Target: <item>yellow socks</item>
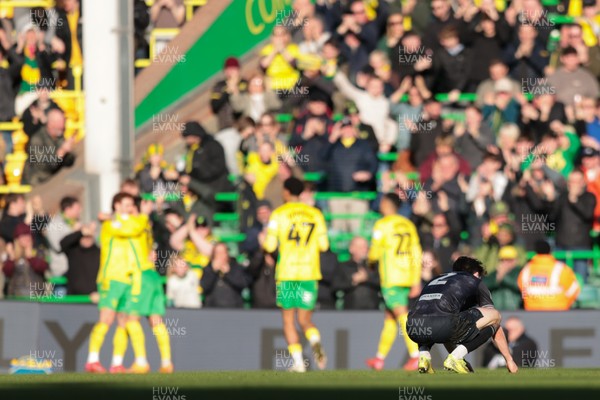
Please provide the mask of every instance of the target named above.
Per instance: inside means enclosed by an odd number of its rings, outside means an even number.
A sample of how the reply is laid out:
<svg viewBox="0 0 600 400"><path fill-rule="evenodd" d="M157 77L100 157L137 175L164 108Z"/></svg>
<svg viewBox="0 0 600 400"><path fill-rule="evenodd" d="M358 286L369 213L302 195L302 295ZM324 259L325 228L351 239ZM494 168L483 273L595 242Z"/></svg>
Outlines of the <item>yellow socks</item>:
<svg viewBox="0 0 600 400"><path fill-rule="evenodd" d="M107 324L99 322L94 325L90 335L89 347L88 362L91 363L99 361L99 353L103 343L106 334L109 328Z"/></svg>
<svg viewBox="0 0 600 400"><path fill-rule="evenodd" d="M303 365L302 347L300 344L296 343L297 344L292 344L288 345L288 350L293 360L296 365Z"/></svg>
<svg viewBox="0 0 600 400"><path fill-rule="evenodd" d="M408 352L411 358L418 357L419 354L418 345L410 339L407 333L407 329L406 327L408 314L403 314L398 317L398 324L400 325Z"/></svg>
<svg viewBox="0 0 600 400"><path fill-rule="evenodd" d="M320 338L320 333L316 327L311 327L306 330L305 335L306 339L308 340L311 345L311 346L317 344L315 343L320 343L321 337Z"/></svg>
<svg viewBox="0 0 600 400"><path fill-rule="evenodd" d="M393 320L389 319L385 319L383 329L382 328L377 354L377 358L385 359L392 347L398 333L397 322Z"/></svg>
<svg viewBox="0 0 600 400"><path fill-rule="evenodd" d="M152 327L153 333L156 338L157 344L161 357L163 367L167 366L171 364L171 352L169 332L163 322Z"/></svg>
<svg viewBox="0 0 600 400"><path fill-rule="evenodd" d="M114 334L113 341L113 353L112 366L118 366L122 365L124 356L127 348L128 340L127 331L125 327L117 326Z"/></svg>
<svg viewBox="0 0 600 400"><path fill-rule="evenodd" d="M136 365L137 364L144 367L147 363L145 344L145 338L141 324L137 321L128 321L126 325L127 331L131 339L132 346L134 351Z"/></svg>

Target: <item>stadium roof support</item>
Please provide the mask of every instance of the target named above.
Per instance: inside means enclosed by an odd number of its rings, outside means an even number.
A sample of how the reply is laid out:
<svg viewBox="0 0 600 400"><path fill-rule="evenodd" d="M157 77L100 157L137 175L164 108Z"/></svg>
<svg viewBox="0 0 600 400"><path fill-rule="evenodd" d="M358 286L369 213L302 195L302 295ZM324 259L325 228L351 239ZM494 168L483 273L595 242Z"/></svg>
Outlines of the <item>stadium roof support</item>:
<svg viewBox="0 0 600 400"><path fill-rule="evenodd" d="M88 212L92 215L99 211L110 211L111 198L118 190L121 181L130 175L132 166L134 133L133 128L133 17L132 2L119 0L83 0L83 7L88 17L83 25L83 45L85 54L84 83L86 110L85 171L90 178L86 192L91 208Z"/></svg>

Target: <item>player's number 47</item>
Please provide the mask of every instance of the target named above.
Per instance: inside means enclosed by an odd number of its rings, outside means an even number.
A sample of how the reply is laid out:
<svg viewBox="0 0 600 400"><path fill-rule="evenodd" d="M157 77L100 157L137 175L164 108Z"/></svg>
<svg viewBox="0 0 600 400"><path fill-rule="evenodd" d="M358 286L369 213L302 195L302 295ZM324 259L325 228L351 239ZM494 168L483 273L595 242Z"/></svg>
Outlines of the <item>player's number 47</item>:
<svg viewBox="0 0 600 400"><path fill-rule="evenodd" d="M297 245L301 245L300 230L296 223L292 223L288 236L288 240L295 241ZM307 245L310 239L312 234L315 227L315 223L303 223L300 225L309 227L308 234L307 234L303 244L305 246Z"/></svg>

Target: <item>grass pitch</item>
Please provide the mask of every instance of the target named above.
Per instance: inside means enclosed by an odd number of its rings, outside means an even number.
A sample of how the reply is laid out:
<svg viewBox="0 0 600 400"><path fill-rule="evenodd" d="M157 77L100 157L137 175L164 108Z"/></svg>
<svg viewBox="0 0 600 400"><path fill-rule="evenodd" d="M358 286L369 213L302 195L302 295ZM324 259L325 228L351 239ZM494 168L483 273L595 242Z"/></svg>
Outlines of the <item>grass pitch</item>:
<svg viewBox="0 0 600 400"><path fill-rule="evenodd" d="M516 375L510 375L505 370L493 371L478 369L475 374L459 375L440 370L433 375L422 375L400 371L336 371L310 372L303 374L269 371L197 372L180 372L170 375L151 374L145 375L95 375L79 373L63 373L46 376L34 375L0 375L0 399L48 399L52 398L85 400L89 399L112 400L195 400L216 399L220 400L239 399L318 400L356 399L379 400L389 399L408 400L439 400L454 399L501 400L597 399L600 394L600 369L523 369Z"/></svg>

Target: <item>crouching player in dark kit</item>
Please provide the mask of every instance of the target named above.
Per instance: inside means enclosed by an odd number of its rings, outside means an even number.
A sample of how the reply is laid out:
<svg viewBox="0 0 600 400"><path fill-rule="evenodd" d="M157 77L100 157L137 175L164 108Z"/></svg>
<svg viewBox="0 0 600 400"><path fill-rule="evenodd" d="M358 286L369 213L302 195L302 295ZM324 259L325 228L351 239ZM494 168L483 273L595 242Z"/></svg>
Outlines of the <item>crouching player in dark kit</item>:
<svg viewBox="0 0 600 400"><path fill-rule="evenodd" d="M450 353L443 364L445 369L459 373L469 373L473 370L464 359L466 355L485 343L491 338L505 359L508 370L512 373L516 373L518 368L511 355L504 332L500 329L501 315L494 307L489 290L481 280L485 274L485 269L479 260L463 256L454 261L453 272L444 274L433 280L423 289L417 303L409 313L407 324L407 335L419 345L419 362L418 367L420 373L432 373L430 349L435 343L444 344Z"/></svg>

